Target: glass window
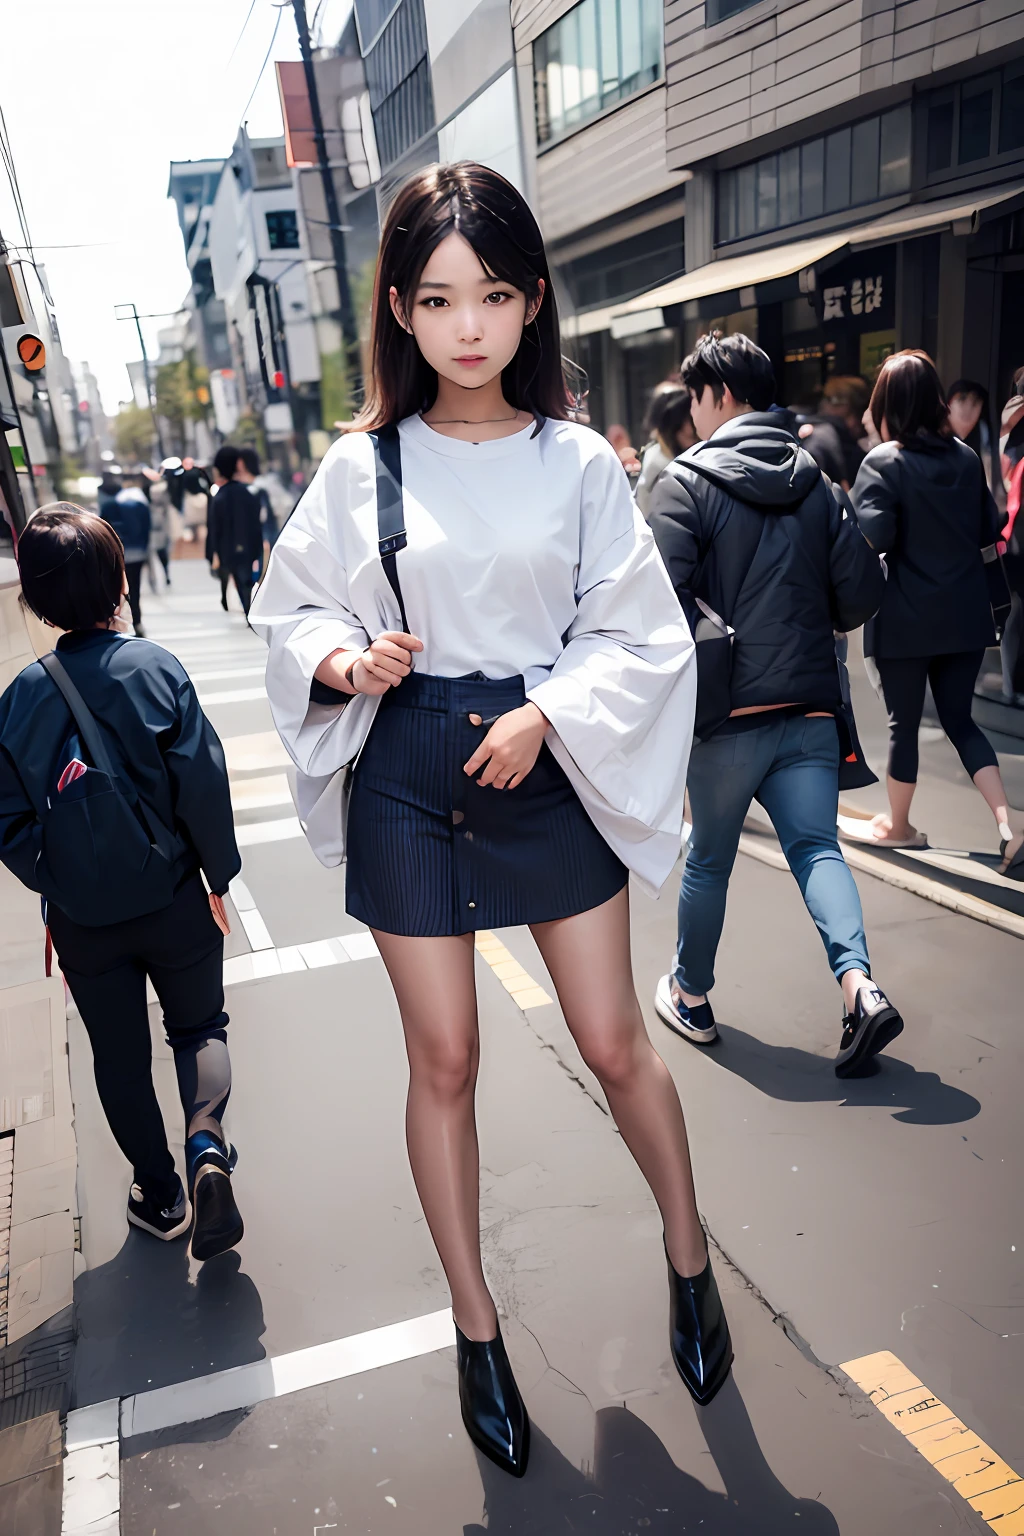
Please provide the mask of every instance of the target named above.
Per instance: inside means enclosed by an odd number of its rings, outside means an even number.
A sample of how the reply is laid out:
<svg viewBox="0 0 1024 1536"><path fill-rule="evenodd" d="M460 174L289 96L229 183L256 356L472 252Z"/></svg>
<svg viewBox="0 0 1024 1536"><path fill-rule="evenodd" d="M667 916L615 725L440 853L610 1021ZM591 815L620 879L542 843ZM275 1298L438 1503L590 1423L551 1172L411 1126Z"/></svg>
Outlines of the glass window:
<svg viewBox="0 0 1024 1536"><path fill-rule="evenodd" d="M757 163L757 230L768 230L778 226L778 182L777 159L776 155L769 155Z"/></svg>
<svg viewBox="0 0 1024 1536"><path fill-rule="evenodd" d="M825 140L825 209L827 213L850 206L851 129L847 127L827 136Z"/></svg>
<svg viewBox="0 0 1024 1536"><path fill-rule="evenodd" d="M741 238L754 234L756 226L756 213L755 164L749 164L738 169L736 173L737 183L737 234Z"/></svg>
<svg viewBox="0 0 1024 1536"><path fill-rule="evenodd" d="M851 203L855 205L876 200L878 196L879 168L880 118L874 117L854 125L852 133Z"/></svg>
<svg viewBox="0 0 1024 1536"><path fill-rule="evenodd" d="M958 163L962 164L988 157L991 153L993 90L990 84L987 88L970 90L966 87L962 88L961 95L958 156Z"/></svg>
<svg viewBox="0 0 1024 1536"><path fill-rule="evenodd" d="M719 244L730 241L737 237L736 206L736 174L732 171L722 171L717 177L717 219ZM5 269L0 266L0 274Z"/></svg>
<svg viewBox="0 0 1024 1536"><path fill-rule="evenodd" d="M824 209L824 140L820 138L804 144L801 150L801 216L805 219L820 216Z"/></svg>
<svg viewBox="0 0 1024 1536"><path fill-rule="evenodd" d="M952 98L947 101L934 101L929 104L927 118L927 134L926 167L928 175L946 168L952 165L954 104Z"/></svg>
<svg viewBox="0 0 1024 1536"><path fill-rule="evenodd" d="M998 152L1004 153L1024 147L1024 72L1014 75L1006 71L1002 85Z"/></svg>
<svg viewBox="0 0 1024 1536"><path fill-rule="evenodd" d="M287 249L296 249L300 246L296 211L289 209L268 211L265 216L270 250Z"/></svg>
<svg viewBox="0 0 1024 1536"><path fill-rule="evenodd" d="M882 115L880 122L880 145L879 196L884 197L892 196L910 189L911 171L911 108L909 103Z"/></svg>
<svg viewBox="0 0 1024 1536"><path fill-rule="evenodd" d="M593 118L609 106L659 79L662 72L661 44L662 26L661 0L583 0L538 38L534 46L535 97L538 139L542 144Z"/></svg>
<svg viewBox="0 0 1024 1536"><path fill-rule="evenodd" d="M780 152L778 157L779 169L779 224L783 226L798 222L800 218L800 146L795 146Z"/></svg>

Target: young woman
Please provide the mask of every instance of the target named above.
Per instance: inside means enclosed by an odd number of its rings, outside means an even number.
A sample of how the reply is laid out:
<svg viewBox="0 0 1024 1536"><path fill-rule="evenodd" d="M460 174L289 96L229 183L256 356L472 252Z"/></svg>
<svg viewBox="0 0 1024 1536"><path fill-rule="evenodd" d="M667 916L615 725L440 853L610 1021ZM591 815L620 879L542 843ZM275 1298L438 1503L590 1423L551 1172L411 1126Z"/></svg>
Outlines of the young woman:
<svg viewBox="0 0 1024 1536"><path fill-rule="evenodd" d="M114 1137L134 1171L127 1221L165 1241L192 1230L191 1253L204 1260L236 1245L243 1228L230 1186L234 1155L224 1139L222 1120L231 1085L223 986L223 937L229 930L222 897L240 868L223 750L180 663L158 645L124 635L120 611L128 589L121 541L107 522L66 503L36 513L20 537L18 559L24 602L59 634L54 655L26 666L0 698L0 858L25 885L45 896L47 923L63 973L91 1041L98 1094ZM160 999L185 1117L187 1192L175 1170L153 1084L146 976ZM148 834L145 864L136 871L127 864L123 839L110 835L108 768ZM139 829L125 806L125 826L139 838ZM81 725L82 701L92 721Z"/></svg>
<svg viewBox="0 0 1024 1536"><path fill-rule="evenodd" d="M931 685L939 721L996 820L1001 839L1002 873L1024 879L1024 836L1010 827L1008 801L994 748L972 718L973 691L986 647L996 643L981 550L997 539L997 515L978 455L953 435L947 405L935 367L924 352L902 351L884 361L869 406L881 442L864 459L851 492L859 524L872 546L886 555L889 573L881 608L865 628L864 651L875 673L889 715L890 739L887 786L891 812L874 817L862 840L897 848L925 846L927 838L909 822L918 773L918 737L927 683Z"/></svg>
<svg viewBox="0 0 1024 1536"><path fill-rule="evenodd" d="M340 861L347 808L347 910L371 928L397 993L409 1053L408 1145L415 1182L452 1291L464 1424L478 1448L515 1476L525 1472L530 1432L480 1263L475 1095L478 1049L473 932L511 924L530 924L583 1057L601 1080L619 1127L663 1213L672 1297L672 1348L680 1374L697 1400L708 1402L729 1371L731 1348L694 1199L684 1122L673 1082L646 1035L630 974L627 873L658 889L677 859L695 690L692 643L650 536L631 504L627 479L613 449L597 433L568 421L557 317L540 233L524 198L496 172L467 162L419 171L399 192L386 221L377 271L368 402L352 431L333 447L277 543L251 616L270 646L267 687L278 728L299 769L299 808L315 851L326 864ZM379 513L397 497L401 475L400 538L379 549Z"/></svg>

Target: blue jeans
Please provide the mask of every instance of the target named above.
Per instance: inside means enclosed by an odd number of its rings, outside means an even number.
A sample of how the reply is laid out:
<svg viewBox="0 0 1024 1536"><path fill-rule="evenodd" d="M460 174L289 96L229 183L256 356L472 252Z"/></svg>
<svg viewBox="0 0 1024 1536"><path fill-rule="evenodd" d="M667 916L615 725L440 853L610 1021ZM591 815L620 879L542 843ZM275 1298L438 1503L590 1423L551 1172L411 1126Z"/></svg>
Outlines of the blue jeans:
<svg viewBox="0 0 1024 1536"><path fill-rule="evenodd" d="M837 980L848 970L859 969L870 975L859 892L837 842L839 745L833 719L797 717L782 718L739 734L718 736L693 746L687 781L694 829L684 869L678 908L678 958L675 976L681 988L690 995L704 995L715 985L714 964L725 916L727 890L746 813L754 798L767 810L805 902L820 933Z"/></svg>

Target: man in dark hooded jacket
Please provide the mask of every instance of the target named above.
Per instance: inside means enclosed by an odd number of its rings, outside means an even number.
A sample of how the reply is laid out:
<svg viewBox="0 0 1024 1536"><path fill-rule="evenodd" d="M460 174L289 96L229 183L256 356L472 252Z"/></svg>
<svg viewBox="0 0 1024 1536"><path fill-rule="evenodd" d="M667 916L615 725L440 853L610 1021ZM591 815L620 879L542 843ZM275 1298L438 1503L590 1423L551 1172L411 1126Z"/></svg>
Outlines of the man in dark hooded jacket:
<svg viewBox="0 0 1024 1536"><path fill-rule="evenodd" d="M688 785L693 827L680 896L677 964L658 986L655 1007L666 1025L697 1044L709 1044L718 1034L707 994L714 984L714 962L723 925L728 885L746 812L755 797L768 813L825 946L846 1006L836 1074L852 1075L902 1030L900 1015L871 979L859 894L837 842L839 742L835 717L841 701L834 632L857 628L876 612L884 590L884 572L845 503L771 407L776 387L771 361L747 336L704 336L681 367L695 427L703 440L669 464L652 495L649 522L691 628L710 611L734 629L730 675L710 716L701 673L698 694L699 735L690 759Z"/></svg>

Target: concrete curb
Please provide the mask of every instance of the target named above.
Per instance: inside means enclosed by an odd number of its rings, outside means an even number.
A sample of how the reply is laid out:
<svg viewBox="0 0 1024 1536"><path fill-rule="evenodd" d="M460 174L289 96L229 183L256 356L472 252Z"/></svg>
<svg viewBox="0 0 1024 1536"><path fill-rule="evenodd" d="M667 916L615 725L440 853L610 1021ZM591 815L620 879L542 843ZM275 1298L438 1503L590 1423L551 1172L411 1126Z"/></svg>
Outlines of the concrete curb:
<svg viewBox="0 0 1024 1536"><path fill-rule="evenodd" d="M873 876L890 885L931 901L947 909L994 927L1019 939L1024 939L1024 919L997 906L923 875L902 868L855 845L844 843L842 847L845 858L850 867ZM780 848L757 833L744 832L740 838L740 851L774 868L788 869L788 864Z"/></svg>

